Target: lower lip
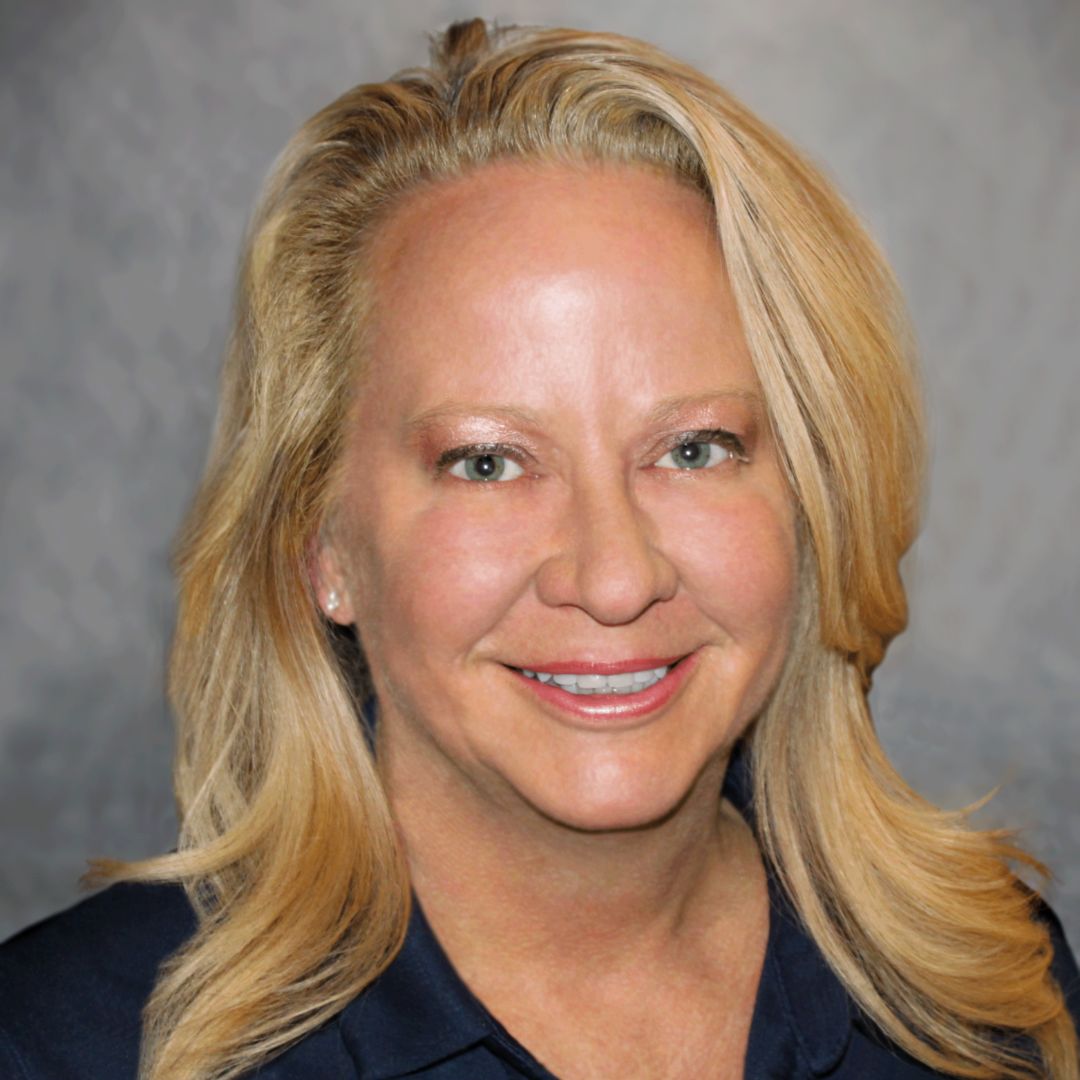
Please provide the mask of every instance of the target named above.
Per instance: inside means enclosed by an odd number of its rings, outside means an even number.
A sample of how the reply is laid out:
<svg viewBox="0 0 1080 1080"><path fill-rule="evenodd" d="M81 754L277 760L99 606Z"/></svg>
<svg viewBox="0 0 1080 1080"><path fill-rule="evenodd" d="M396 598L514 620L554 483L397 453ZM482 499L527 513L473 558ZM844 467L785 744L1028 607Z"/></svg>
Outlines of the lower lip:
<svg viewBox="0 0 1080 1080"><path fill-rule="evenodd" d="M699 654L695 652L684 658L663 678L646 689L629 694L578 695L565 690L552 682L544 683L528 677L513 669L509 669L519 682L545 702L572 716L587 726L599 728L617 727L648 717L668 704L691 675Z"/></svg>

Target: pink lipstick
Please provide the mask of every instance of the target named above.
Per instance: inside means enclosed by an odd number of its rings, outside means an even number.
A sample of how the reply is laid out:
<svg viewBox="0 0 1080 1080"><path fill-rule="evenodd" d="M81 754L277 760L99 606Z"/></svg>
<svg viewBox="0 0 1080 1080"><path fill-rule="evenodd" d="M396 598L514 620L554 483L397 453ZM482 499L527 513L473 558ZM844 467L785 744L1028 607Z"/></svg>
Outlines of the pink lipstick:
<svg viewBox="0 0 1080 1080"><path fill-rule="evenodd" d="M691 675L697 663L697 651L684 657L640 658L613 662L561 660L537 664L535 668L510 668L519 686L547 705L555 708L575 725L602 728L630 726L660 710L672 700Z"/></svg>

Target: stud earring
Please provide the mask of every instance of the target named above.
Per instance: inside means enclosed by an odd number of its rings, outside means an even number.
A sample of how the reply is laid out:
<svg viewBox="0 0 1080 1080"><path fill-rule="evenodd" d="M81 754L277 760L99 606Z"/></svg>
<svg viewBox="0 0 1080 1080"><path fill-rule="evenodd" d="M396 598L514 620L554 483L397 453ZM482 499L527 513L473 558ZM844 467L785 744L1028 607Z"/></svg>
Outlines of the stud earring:
<svg viewBox="0 0 1080 1080"><path fill-rule="evenodd" d="M341 599L336 589L330 589L327 595L325 606L327 613L333 613L340 607Z"/></svg>

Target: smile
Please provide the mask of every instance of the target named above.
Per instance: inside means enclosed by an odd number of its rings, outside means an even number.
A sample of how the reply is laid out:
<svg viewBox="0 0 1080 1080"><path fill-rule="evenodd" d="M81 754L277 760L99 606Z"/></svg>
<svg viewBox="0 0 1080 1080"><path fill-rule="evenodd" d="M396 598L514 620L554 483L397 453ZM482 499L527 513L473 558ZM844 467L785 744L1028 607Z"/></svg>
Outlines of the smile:
<svg viewBox="0 0 1080 1080"><path fill-rule="evenodd" d="M582 672L578 673L557 673L519 669L525 677L544 683L552 683L568 693L579 695L632 694L646 690L666 677L672 664L636 671L607 675Z"/></svg>
<svg viewBox="0 0 1080 1080"><path fill-rule="evenodd" d="M668 704L675 699L696 668L700 650L681 656L642 657L612 662L574 661L551 661L528 668L505 665L515 676L518 684L559 718L576 727L613 730L639 725L662 713Z"/></svg>

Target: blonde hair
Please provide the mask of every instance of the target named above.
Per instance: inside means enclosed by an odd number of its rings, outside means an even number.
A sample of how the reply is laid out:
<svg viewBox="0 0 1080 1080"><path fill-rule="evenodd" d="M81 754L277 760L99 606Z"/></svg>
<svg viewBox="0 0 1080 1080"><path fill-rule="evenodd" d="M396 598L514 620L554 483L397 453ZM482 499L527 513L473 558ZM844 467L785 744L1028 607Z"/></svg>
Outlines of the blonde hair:
<svg viewBox="0 0 1080 1080"><path fill-rule="evenodd" d="M405 192L504 157L645 163L695 187L713 205L720 244L801 519L804 582L800 629L779 685L751 735L758 836L805 924L859 1008L898 1045L931 1068L962 1077L1035 1077L1078 1080L1076 1034L1050 970L1051 941L1010 861L1033 863L1001 834L976 831L912 793L883 757L865 700L871 674L907 618L898 562L916 534L922 467L922 428L910 337L892 276L857 221L821 174L723 88L647 44L612 35L564 30L488 29L478 20L454 25L435 44L432 67L354 88L308 121L288 146L268 182L250 231L225 369L219 419L206 474L178 544L179 613L170 667L170 694L180 728L175 778L182 828L178 852L136 864L99 864L108 877L183 881L200 919L199 931L165 966L146 1013L142 1076L152 1078L227 1078L248 1071L332 1016L386 968L403 940L410 902L407 875L361 722L349 670L315 604L308 578L309 545L333 506L349 397L365 364L366 243ZM1034 1055L1017 1049L1016 1035L1029 1036Z"/></svg>

